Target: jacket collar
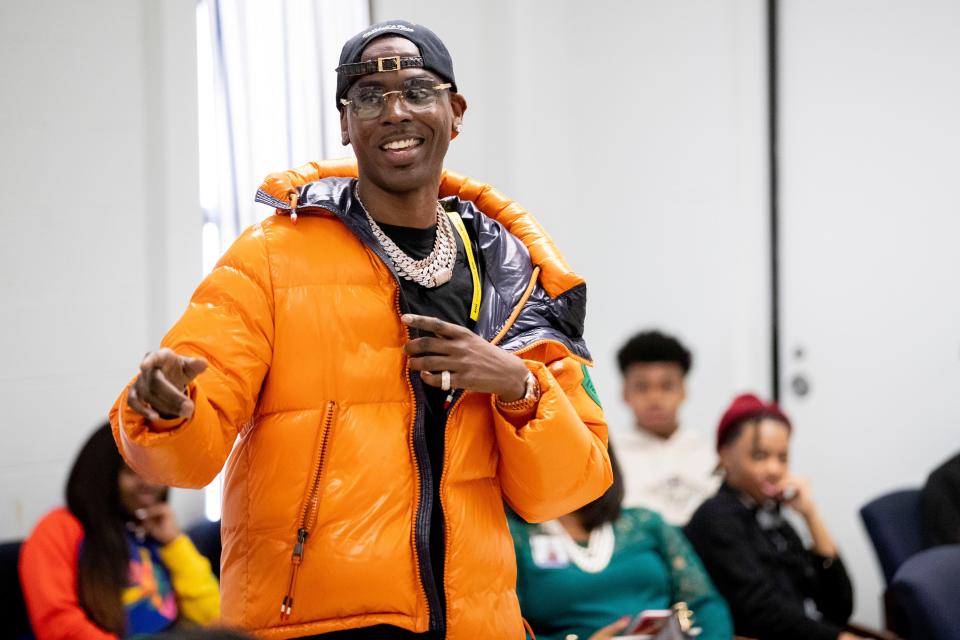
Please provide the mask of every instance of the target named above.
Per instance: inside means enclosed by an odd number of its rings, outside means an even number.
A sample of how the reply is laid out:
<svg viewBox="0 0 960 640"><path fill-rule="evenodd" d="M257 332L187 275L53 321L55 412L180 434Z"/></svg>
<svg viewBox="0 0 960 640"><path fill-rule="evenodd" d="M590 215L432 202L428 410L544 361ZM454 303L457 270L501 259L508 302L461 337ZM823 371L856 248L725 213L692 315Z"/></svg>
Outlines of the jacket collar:
<svg viewBox="0 0 960 640"><path fill-rule="evenodd" d="M476 329L478 334L488 340L492 339L507 322L512 312L520 302L533 276L529 244L549 240L545 233L530 230L522 240L505 230L503 226L485 215L472 203L454 196L442 200L446 210L457 210L479 247L484 266L483 291L480 315ZM553 299L538 284L500 344L506 349L516 351L541 340L552 340L561 343L572 353L584 360L590 360L590 355L582 338L585 309L585 285L581 283ZM356 200L353 189L354 179L334 177L306 184L301 190L298 211L305 213L318 209L329 211L343 222L397 276L392 264L372 232L362 208Z"/></svg>

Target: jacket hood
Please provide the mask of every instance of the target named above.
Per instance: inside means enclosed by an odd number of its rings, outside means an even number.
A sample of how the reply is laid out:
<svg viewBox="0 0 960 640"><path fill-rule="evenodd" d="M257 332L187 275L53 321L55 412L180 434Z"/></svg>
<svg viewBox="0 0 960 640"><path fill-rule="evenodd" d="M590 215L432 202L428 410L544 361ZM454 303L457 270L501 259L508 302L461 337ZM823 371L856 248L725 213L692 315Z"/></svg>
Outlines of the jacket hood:
<svg viewBox="0 0 960 640"><path fill-rule="evenodd" d="M532 262L541 269L540 282L549 294L556 297L573 288L584 283L584 279L572 270L548 234L531 213L487 184L445 169L441 173L439 197L457 196L462 200L472 202L487 216L503 225L510 233L523 241L529 252ZM269 174L259 186L255 200L275 208L278 214L290 215L297 212L291 208L291 201L297 202L299 188L308 183L331 177L358 178L358 169L355 158L337 159L311 162L296 168Z"/></svg>

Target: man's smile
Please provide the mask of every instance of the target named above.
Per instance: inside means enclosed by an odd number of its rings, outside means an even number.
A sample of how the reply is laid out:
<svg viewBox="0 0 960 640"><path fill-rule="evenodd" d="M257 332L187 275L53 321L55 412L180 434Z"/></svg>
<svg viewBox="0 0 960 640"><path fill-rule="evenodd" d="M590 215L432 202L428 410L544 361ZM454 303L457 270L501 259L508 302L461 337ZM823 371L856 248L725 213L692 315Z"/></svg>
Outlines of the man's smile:
<svg viewBox="0 0 960 640"><path fill-rule="evenodd" d="M423 144L423 140L419 138L414 138L414 137L391 141L380 145L380 150L401 150L421 145Z"/></svg>
<svg viewBox="0 0 960 640"><path fill-rule="evenodd" d="M425 138L414 134L405 133L403 134L392 135L378 145L378 149L384 154L386 162L394 166L401 166L408 165L419 159L424 153Z"/></svg>

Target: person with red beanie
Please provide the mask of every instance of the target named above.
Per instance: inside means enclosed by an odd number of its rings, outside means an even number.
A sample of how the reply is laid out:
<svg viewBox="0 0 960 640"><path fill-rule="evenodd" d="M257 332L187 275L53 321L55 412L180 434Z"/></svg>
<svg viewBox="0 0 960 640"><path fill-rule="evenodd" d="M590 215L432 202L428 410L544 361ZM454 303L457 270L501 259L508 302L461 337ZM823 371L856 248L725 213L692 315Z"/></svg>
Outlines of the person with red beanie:
<svg viewBox="0 0 960 640"><path fill-rule="evenodd" d="M843 630L853 610L853 587L829 532L815 504L808 481L790 474L788 449L793 425L777 403L765 401L750 393L736 397L719 422L716 442L724 481L717 493L699 507L684 530L722 595L729 601L736 634L760 640L851 640L859 637ZM807 549L796 531L782 515L784 505L802 516L813 544Z"/></svg>

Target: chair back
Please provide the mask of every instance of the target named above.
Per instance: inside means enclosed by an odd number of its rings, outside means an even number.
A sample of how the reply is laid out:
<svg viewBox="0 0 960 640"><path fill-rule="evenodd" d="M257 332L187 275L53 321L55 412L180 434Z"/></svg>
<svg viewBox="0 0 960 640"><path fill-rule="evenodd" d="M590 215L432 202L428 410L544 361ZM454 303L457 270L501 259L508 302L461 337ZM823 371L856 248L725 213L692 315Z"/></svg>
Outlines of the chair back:
<svg viewBox="0 0 960 640"><path fill-rule="evenodd" d="M873 500L861 508L860 514L872 543L886 582L889 585L900 566L909 558L925 548L922 524L919 489L906 489L888 493Z"/></svg>
<svg viewBox="0 0 960 640"><path fill-rule="evenodd" d="M886 596L889 627L905 640L960 640L960 607L957 602L960 591L960 545L948 545L933 548L920 552L905 562L897 572L890 584Z"/></svg>
<svg viewBox="0 0 960 640"><path fill-rule="evenodd" d="M31 630L19 578L18 565L21 545L21 541L0 542L0 624L3 630L3 637L12 638L31 637Z"/></svg>
<svg viewBox="0 0 960 640"><path fill-rule="evenodd" d="M212 522L205 519L188 528L186 532L199 552L210 561L212 571L219 581L220 576L222 543L221 545L220 520Z"/></svg>

